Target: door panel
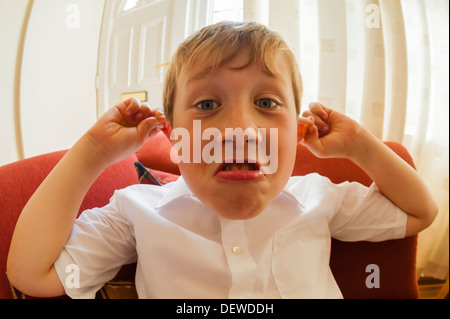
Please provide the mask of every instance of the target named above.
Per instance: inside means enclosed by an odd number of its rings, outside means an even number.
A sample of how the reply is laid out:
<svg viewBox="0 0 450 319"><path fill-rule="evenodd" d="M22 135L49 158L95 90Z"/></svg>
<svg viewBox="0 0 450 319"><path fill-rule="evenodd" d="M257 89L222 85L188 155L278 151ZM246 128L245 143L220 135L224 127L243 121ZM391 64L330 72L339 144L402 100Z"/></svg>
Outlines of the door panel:
<svg viewBox="0 0 450 319"><path fill-rule="evenodd" d="M161 91L163 80L163 69L154 67L168 61L169 57L164 55L168 41L165 31L167 22L172 20L171 11L174 0L161 0L148 2L141 1L140 5L129 11L123 11L123 6L127 1L121 3L118 9L119 14L115 20L111 35L115 44L114 53L111 57L112 79L109 91L109 100L114 104L120 100L123 93L146 91L148 103L154 107L162 107L162 96Z"/></svg>
<svg viewBox="0 0 450 319"><path fill-rule="evenodd" d="M163 69L159 65L164 64L165 50L165 35L166 19L165 17L159 18L144 24L141 27L141 32L139 56L139 64L138 68L139 72L138 84L142 86L158 84L162 83L163 79Z"/></svg>
<svg viewBox="0 0 450 319"><path fill-rule="evenodd" d="M132 56L131 57L133 34L133 28L131 28L118 33L113 36L113 52L111 62L111 76L110 87L115 88L125 88L131 85L131 77L130 73L131 71L130 64Z"/></svg>
<svg viewBox="0 0 450 319"><path fill-rule="evenodd" d="M168 62L179 43L188 35L194 31L206 25L210 0L112 0L106 2L101 31L97 84L98 117L121 100L121 95L125 93L147 92L147 101L152 108L161 108L163 84Z"/></svg>

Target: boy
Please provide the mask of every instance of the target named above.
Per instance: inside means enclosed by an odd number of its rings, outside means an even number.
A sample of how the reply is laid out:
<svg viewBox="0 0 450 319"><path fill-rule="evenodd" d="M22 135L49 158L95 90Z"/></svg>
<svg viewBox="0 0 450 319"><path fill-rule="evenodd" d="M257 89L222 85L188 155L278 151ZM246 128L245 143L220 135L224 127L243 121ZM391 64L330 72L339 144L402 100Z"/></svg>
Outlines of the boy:
<svg viewBox="0 0 450 319"><path fill-rule="evenodd" d="M104 114L92 128L75 144L38 189L24 209L16 226L8 260L8 276L16 287L26 293L38 296L53 296L65 293L72 297L89 298L108 280L113 278L122 264L137 261L136 288L140 298L338 298L342 297L329 268L330 236L343 240L384 240L416 234L431 223L437 210L431 195L418 174L360 125L342 114L314 102L300 119L301 82L294 56L280 37L257 23L220 23L205 28L181 44L173 59L166 78L164 105L166 117L133 98L119 104ZM75 221L79 206L89 187L106 167L133 154L152 136L161 129L169 136L172 129L182 128L193 134L195 122L201 120L202 129L215 128L221 133L219 143L224 149L228 145L245 150L243 158L222 156L221 161L179 162L182 177L176 182L162 186L136 185L116 192L107 206L86 211ZM366 171L375 182L370 188L354 183L333 184L327 179L315 174L302 177L291 177L299 138L318 157L348 157ZM261 146L263 140L275 143L277 170L270 174L264 174L265 166L259 156L246 151L252 145ZM80 270L80 288L67 287L65 268L75 264ZM226 135L226 128L249 129L243 141ZM208 141L190 141L190 155L196 150L195 143L201 143L202 151ZM296 139L297 133L305 125L307 131ZM270 136L275 128L277 139ZM172 133L173 144L178 138Z"/></svg>

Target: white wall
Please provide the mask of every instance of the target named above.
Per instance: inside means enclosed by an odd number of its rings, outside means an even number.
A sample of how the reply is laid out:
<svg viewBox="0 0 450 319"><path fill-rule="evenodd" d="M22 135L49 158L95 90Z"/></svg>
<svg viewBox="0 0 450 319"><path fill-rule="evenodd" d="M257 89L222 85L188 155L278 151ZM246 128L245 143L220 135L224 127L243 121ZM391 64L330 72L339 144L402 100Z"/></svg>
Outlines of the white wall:
<svg viewBox="0 0 450 319"><path fill-rule="evenodd" d="M0 94L1 98L0 103L0 165L17 160L19 157L17 150L15 135L14 114L14 83L16 64L20 34L28 0L0 0L0 37L1 41L0 60Z"/></svg>
<svg viewBox="0 0 450 319"><path fill-rule="evenodd" d="M73 144L97 119L95 81L97 70L97 60L99 37L104 4L104 0L35 0L33 3L23 49L23 56L20 75L16 73L16 61L18 54L18 44L28 0L0 0L0 34L2 41L2 48L0 52L0 93L2 97L0 123L0 165L20 159L17 148L21 143L16 143L14 116L14 107L20 107L20 122L24 158L58 150L70 148ZM15 88L20 91L20 105L14 104L14 81L18 75L22 79Z"/></svg>
<svg viewBox="0 0 450 319"><path fill-rule="evenodd" d="M76 1L46 0L36 0L31 15L25 44L22 71L21 94L21 124L23 133L24 156L28 157L57 150L69 148L96 120L96 97L95 80L97 68L97 57L101 20L104 0L80 0Z"/></svg>

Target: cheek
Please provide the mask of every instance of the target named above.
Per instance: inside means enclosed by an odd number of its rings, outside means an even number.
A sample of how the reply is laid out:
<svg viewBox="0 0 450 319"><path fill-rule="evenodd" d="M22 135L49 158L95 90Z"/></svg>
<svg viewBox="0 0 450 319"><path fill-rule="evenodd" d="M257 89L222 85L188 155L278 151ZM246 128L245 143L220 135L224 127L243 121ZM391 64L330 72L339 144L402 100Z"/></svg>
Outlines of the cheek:
<svg viewBox="0 0 450 319"><path fill-rule="evenodd" d="M180 124L183 124L182 128L178 128L180 132L183 132L183 136L178 136L178 140L173 143L178 152L178 156L184 158L178 165L181 173L186 180L191 179L200 180L204 178L213 171L213 167L204 162L203 150L210 141L201 139L203 132L200 124L191 120L187 120ZM221 163L222 158L218 159Z"/></svg>
<svg viewBox="0 0 450 319"><path fill-rule="evenodd" d="M294 167L295 163L296 155L296 143L292 143L292 142L287 143L285 142L286 143L281 143L279 153L279 166L284 172L290 176Z"/></svg>
<svg viewBox="0 0 450 319"><path fill-rule="evenodd" d="M279 167L287 174L290 176L292 172L295 163L297 147L296 127L289 128L289 129L284 130L280 130L280 134L278 140Z"/></svg>
<svg viewBox="0 0 450 319"><path fill-rule="evenodd" d="M201 191L202 187L199 187L205 183L204 176L205 178L205 173L203 168L198 164L188 163L180 163L179 165L179 169L182 176L185 181L194 193L197 193Z"/></svg>

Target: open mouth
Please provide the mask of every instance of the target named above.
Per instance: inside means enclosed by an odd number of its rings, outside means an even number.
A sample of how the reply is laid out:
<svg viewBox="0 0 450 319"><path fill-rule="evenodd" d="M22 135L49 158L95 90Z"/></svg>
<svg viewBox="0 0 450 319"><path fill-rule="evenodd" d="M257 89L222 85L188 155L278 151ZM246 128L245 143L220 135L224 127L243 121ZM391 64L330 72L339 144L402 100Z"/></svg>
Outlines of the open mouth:
<svg viewBox="0 0 450 319"><path fill-rule="evenodd" d="M224 164L223 164L220 170L223 171L231 171L235 170L248 171L259 171L259 165L258 165L255 163L226 163Z"/></svg>
<svg viewBox="0 0 450 319"><path fill-rule="evenodd" d="M264 175L259 164L257 163L249 163L248 160L245 160L244 163L236 163L235 161L232 163L222 163L218 168L216 175L220 178L233 181L246 181L258 179L264 177Z"/></svg>
<svg viewBox="0 0 450 319"><path fill-rule="evenodd" d="M231 160L227 160L220 164L217 170L217 172L222 171L260 171L261 166L254 160L245 159L243 160L239 160L233 159L232 163Z"/></svg>

